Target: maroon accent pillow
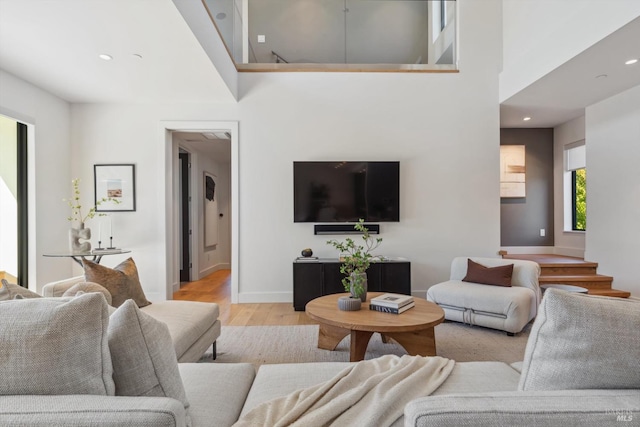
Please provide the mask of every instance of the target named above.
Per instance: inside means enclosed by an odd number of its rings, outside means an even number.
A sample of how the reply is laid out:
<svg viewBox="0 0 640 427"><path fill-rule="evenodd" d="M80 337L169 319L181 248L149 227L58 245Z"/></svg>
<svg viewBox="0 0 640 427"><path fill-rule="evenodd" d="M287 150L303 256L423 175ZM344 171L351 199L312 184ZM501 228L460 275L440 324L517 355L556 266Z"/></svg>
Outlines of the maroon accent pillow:
<svg viewBox="0 0 640 427"><path fill-rule="evenodd" d="M512 287L511 282L514 264L510 264L491 268L487 267L468 259L467 275L462 280L466 282L470 282L497 286Z"/></svg>

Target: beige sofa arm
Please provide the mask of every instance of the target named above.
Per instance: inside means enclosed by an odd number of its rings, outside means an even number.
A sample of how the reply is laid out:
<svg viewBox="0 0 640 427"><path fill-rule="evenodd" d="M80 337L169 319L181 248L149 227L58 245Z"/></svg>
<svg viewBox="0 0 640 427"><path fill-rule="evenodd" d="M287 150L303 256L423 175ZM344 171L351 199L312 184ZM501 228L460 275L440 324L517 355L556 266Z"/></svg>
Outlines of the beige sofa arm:
<svg viewBox="0 0 640 427"><path fill-rule="evenodd" d="M77 276L71 278L49 283L45 285L42 289L42 295L45 297L60 297L69 289L73 286L78 283L84 282L84 276Z"/></svg>
<svg viewBox="0 0 640 427"><path fill-rule="evenodd" d="M81 426L143 426L166 427L186 427L186 412L182 403L175 399L164 397L134 397L112 396L78 395L22 395L20 396L0 396L0 426L19 426L44 427L70 425Z"/></svg>
<svg viewBox="0 0 640 427"><path fill-rule="evenodd" d="M528 425L565 426L618 426L620 421L636 421L640 413L640 390L632 389L620 390L582 390L503 392L476 394L431 396L414 400L405 407L405 427L456 427L462 425L472 425L478 427L492 427L498 425Z"/></svg>

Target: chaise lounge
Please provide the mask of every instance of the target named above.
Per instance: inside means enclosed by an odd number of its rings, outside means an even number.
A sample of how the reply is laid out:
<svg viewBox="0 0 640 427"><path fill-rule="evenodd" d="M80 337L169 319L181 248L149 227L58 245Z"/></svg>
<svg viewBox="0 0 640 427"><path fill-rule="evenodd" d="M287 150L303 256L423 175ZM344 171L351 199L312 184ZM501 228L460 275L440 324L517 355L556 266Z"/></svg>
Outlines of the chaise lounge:
<svg viewBox="0 0 640 427"><path fill-rule="evenodd" d="M216 341L221 332L221 323L218 319L219 315L219 306L214 303L187 301L170 300L166 301L158 301L141 308L142 311L167 325L173 342L177 358L179 363L192 362L197 362L213 343L213 357L216 358ZM85 281L84 276L77 276L72 278L54 282L45 285L42 290L43 297L61 297L74 286Z"/></svg>

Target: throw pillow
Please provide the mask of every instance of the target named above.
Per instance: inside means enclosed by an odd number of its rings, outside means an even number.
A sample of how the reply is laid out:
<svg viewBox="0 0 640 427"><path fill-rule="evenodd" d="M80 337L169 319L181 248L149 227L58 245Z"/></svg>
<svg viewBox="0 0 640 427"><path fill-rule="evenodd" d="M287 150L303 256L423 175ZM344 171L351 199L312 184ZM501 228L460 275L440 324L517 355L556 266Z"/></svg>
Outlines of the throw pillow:
<svg viewBox="0 0 640 427"><path fill-rule="evenodd" d="M475 262L468 258L468 263L466 276L462 280L466 282L470 282L497 286L512 287L511 282L514 264L504 265L490 268Z"/></svg>
<svg viewBox="0 0 640 427"><path fill-rule="evenodd" d="M127 299L133 299L140 308L152 304L146 299L140 283L136 266L132 258L129 258L112 269L87 260L83 260L84 271L85 275L85 281L97 283L101 285L108 290L112 298L112 305L117 308L124 303Z"/></svg>
<svg viewBox="0 0 640 427"><path fill-rule="evenodd" d="M0 302L0 379L0 395L64 395L75 394L114 395L115 388L112 376L112 366L107 337L108 314L105 299L99 294L91 293L73 299L61 298L35 298Z"/></svg>
<svg viewBox="0 0 640 427"><path fill-rule="evenodd" d="M0 292L0 301L15 299L19 296L19 298L40 298L40 295L16 284L12 284L7 281L4 277L1 281Z"/></svg>
<svg viewBox="0 0 640 427"><path fill-rule="evenodd" d="M64 292L63 297L72 297L77 295L81 291L84 293L96 292L104 295L106 299L108 305L112 305L112 297L110 293L107 289L100 285L96 283L88 282L82 282L74 285Z"/></svg>
<svg viewBox="0 0 640 427"><path fill-rule="evenodd" d="M189 405L180 374L176 355L173 344L167 325L157 320L140 310L133 301L127 300L111 316L108 332L109 344L114 370L113 374L117 396L151 396L172 397L182 402L186 409Z"/></svg>
<svg viewBox="0 0 640 427"><path fill-rule="evenodd" d="M545 293L527 343L519 386L519 390L555 390L640 388L640 371L638 363L640 351L640 303L630 300L592 296L553 289L548 289Z"/></svg>

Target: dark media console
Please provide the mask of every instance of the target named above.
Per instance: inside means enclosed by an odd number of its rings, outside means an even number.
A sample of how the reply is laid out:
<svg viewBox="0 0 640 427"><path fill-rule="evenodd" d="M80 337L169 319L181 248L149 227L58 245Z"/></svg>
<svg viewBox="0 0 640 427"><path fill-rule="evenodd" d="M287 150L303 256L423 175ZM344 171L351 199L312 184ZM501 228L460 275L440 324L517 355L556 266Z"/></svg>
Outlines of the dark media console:
<svg viewBox="0 0 640 427"><path fill-rule="evenodd" d="M340 271L341 262L337 259L321 259L313 261L293 261L293 282L294 310L303 312L307 303L313 299L324 295L345 292L341 281L344 276ZM411 284L410 261L403 261L390 260L372 263L367 272L368 292L385 292L411 295Z"/></svg>

